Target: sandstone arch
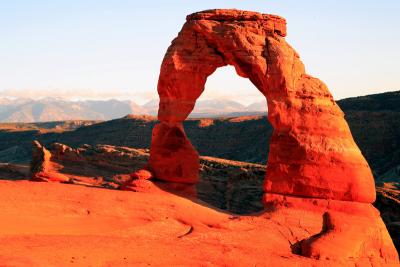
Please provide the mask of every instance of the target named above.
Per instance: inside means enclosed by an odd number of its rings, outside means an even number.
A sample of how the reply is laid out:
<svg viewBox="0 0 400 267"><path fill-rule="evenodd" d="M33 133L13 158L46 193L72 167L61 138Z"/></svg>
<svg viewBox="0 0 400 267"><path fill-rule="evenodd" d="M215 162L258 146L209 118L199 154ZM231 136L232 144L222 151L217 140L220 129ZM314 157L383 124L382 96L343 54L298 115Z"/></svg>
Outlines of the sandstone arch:
<svg viewBox="0 0 400 267"><path fill-rule="evenodd" d="M227 65L234 66L238 75L249 79L267 99L269 113L268 118L275 130L271 139L264 189L266 193L312 198L342 200L372 203L375 199L374 183L370 168L354 141L343 114L326 87L321 81L306 74L304 66L295 50L285 41L286 31L286 21L278 16L235 10L208 10L190 15L179 34L168 49L162 63L158 86L160 101L158 117L160 121L153 131L149 165L157 178L167 181L192 184L197 183L199 162L198 154L186 137L182 124L192 110L196 101L203 91L206 80L217 68Z"/></svg>

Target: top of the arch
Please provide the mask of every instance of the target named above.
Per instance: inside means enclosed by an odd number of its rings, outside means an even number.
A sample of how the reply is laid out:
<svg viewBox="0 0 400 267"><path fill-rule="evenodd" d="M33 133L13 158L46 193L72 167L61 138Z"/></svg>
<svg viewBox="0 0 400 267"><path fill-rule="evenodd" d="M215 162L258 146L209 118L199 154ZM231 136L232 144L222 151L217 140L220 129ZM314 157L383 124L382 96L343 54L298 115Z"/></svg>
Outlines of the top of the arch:
<svg viewBox="0 0 400 267"><path fill-rule="evenodd" d="M226 21L263 21L264 27L282 36L286 36L286 20L281 17L276 15L264 14L256 12L246 11L234 9L212 9L194 13L187 16L186 19L187 21L198 20L203 20Z"/></svg>

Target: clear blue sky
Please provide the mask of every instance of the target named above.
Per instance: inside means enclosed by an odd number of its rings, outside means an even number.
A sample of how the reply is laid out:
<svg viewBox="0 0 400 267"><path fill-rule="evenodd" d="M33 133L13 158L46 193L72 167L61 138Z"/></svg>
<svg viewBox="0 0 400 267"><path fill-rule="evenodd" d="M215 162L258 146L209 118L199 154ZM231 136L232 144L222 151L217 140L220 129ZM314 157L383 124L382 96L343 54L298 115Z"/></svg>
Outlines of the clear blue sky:
<svg viewBox="0 0 400 267"><path fill-rule="evenodd" d="M288 20L288 40L300 54L309 74L316 76L326 82L336 99L352 96L400 89L400 0L360 0L348 1L342 0L306 1L290 0L233 0L229 1L209 0L196 1L180 0L170 1L74 0L13 0L0 2L0 96L65 96L73 98L128 98L141 102L155 97L160 64L167 47L180 30L187 14L206 9L217 8L237 8L281 15ZM210 77L206 85L206 97L240 97L241 101L248 103L256 100L259 94L247 80L237 77L231 68L222 68Z"/></svg>

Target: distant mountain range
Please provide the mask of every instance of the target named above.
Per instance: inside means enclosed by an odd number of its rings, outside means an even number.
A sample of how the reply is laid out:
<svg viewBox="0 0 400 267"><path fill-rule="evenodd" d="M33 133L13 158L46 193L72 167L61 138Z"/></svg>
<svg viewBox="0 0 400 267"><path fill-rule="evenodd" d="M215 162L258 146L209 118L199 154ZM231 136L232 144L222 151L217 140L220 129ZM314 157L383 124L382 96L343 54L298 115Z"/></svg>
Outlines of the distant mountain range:
<svg viewBox="0 0 400 267"><path fill-rule="evenodd" d="M112 99L110 100L96 100L74 101L57 98L47 98L36 100L25 98L10 99L6 98L0 98L0 122L43 122L54 121L77 120L107 120L119 118L128 114L143 115L156 115L158 110L158 100L152 100L142 106L128 100L124 101ZM201 100L196 103L195 108L191 114L191 118L210 117L253 115L262 114L267 111L266 102L264 101L251 104L246 106L234 101L228 100Z"/></svg>

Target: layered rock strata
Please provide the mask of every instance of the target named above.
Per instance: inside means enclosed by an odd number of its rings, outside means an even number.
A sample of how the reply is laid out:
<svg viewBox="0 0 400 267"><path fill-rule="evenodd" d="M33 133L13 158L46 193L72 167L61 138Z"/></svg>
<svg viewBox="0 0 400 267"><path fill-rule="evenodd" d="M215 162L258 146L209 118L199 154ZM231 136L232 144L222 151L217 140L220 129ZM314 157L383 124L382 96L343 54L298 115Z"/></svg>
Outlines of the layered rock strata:
<svg viewBox="0 0 400 267"><path fill-rule="evenodd" d="M152 139L150 163L157 178L172 182L193 183L198 182L198 154L187 138L182 123L193 109L196 101L202 93L207 79L217 68L227 65L233 65L238 75L249 79L261 93L266 96L268 105L268 119L273 126L274 131L271 139L267 173L264 188L266 192L304 197L310 197L372 203L375 199L375 194L373 178L369 167L353 139L343 113L333 99L326 86L319 80L305 73L304 66L295 50L285 41L286 31L286 23L284 19L276 16L236 10L210 10L189 15L181 31L168 49L162 63L158 86L160 101L158 117L161 123L155 126Z"/></svg>
<svg viewBox="0 0 400 267"><path fill-rule="evenodd" d="M369 166L354 141L342 111L335 102L326 85L321 81L307 74L298 54L285 40L286 32L286 20L277 16L237 10L208 10L189 15L185 24L166 52L161 68L158 85L160 100L158 116L160 123L153 128L149 165L156 178L175 183L196 184L199 179L199 155L186 136L182 123L193 109L196 101L202 93L207 79L217 68L228 65L234 66L238 75L249 79L266 98L268 107L268 119L274 129L271 139L264 186L264 205L273 215L293 212L306 215L313 212L317 223L311 223L304 238L292 244L294 253L318 259L357 259L358 264L385 262L398 263L398 255L377 210L371 205L375 200L374 180Z"/></svg>

